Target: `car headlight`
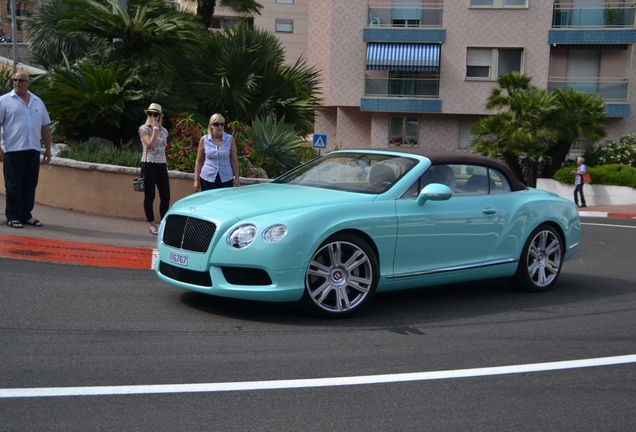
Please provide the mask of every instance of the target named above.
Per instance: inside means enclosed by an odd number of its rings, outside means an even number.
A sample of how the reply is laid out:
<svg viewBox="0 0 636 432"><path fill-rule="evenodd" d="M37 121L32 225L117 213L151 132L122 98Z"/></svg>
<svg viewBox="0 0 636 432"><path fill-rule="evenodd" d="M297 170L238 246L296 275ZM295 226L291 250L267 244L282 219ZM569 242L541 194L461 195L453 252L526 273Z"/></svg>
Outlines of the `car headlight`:
<svg viewBox="0 0 636 432"><path fill-rule="evenodd" d="M253 242L256 237L257 233L257 229L254 225L248 224L247 225L243 225L236 228L228 235L227 240L228 245L233 248L240 249L244 248L248 246Z"/></svg>
<svg viewBox="0 0 636 432"><path fill-rule="evenodd" d="M277 224L269 227L264 231L262 237L267 242L275 242L282 239L287 233L287 227L281 224Z"/></svg>

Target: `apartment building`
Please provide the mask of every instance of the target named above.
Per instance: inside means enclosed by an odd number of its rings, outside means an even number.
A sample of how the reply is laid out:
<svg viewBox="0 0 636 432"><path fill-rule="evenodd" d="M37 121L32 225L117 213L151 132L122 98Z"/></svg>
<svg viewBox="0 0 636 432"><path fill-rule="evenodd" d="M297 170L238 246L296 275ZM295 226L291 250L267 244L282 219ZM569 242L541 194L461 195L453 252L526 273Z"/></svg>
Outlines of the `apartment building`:
<svg viewBox="0 0 636 432"><path fill-rule="evenodd" d="M0 37L3 33L11 37L12 35L12 30L13 20L16 19L17 41L22 42L22 25L24 21L26 21L28 15L33 9L35 4L37 4L37 0L15 0L15 11L12 10L11 4L11 0L0 0L0 14L1 32Z"/></svg>
<svg viewBox="0 0 636 432"><path fill-rule="evenodd" d="M485 107L487 98L500 75L513 71L529 74L534 85L551 90L558 88L574 88L582 92L599 93L606 101L608 138L617 139L623 134L636 132L636 93L634 87L633 48L636 38L634 5L623 2L604 2L597 0L575 0L571 3L551 0L262 0L263 15L254 17L254 26L275 32L288 51L287 61L291 63L301 56L321 71L323 107L316 121L315 132L328 135L328 148L358 148L391 149L414 153L426 148L453 150L468 149L471 140L470 129L477 120L490 113Z"/></svg>

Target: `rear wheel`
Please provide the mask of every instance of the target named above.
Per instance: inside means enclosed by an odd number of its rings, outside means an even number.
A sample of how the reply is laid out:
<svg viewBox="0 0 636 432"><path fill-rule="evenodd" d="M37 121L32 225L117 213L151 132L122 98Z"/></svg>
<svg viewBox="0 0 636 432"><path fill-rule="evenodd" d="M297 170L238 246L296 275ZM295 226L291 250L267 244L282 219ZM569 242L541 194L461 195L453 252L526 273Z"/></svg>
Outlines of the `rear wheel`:
<svg viewBox="0 0 636 432"><path fill-rule="evenodd" d="M562 240L558 232L552 227L548 225L541 225L534 230L529 237L523 249L518 268L513 280L514 283L517 288L524 291L537 292L547 291L556 281L560 273L563 263L563 252L564 248Z"/></svg>
<svg viewBox="0 0 636 432"><path fill-rule="evenodd" d="M360 309L370 301L374 294L378 283L378 265L376 256L367 243L357 236L349 233L342 233L334 236L326 240L318 249L312 257L307 268L305 279L305 291L301 302L304 308L313 315L330 318L343 318L349 316Z"/></svg>

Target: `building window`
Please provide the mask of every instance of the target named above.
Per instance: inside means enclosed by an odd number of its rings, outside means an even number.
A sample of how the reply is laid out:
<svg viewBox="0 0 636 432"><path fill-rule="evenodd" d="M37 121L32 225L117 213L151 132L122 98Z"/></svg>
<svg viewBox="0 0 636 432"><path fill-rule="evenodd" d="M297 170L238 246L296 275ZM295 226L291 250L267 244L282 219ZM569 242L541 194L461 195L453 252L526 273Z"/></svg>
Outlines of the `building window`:
<svg viewBox="0 0 636 432"><path fill-rule="evenodd" d="M275 25L276 32L285 33L293 33L293 21L291 20L276 20Z"/></svg>
<svg viewBox="0 0 636 432"><path fill-rule="evenodd" d="M294 2L294 0L276 0L276 3L285 4L293 4Z"/></svg>
<svg viewBox="0 0 636 432"><path fill-rule="evenodd" d="M526 7L526 0L470 0L470 7L487 7L494 8L517 7Z"/></svg>
<svg viewBox="0 0 636 432"><path fill-rule="evenodd" d="M253 28L253 18L247 18L225 17L213 17L210 27L212 29L222 29L226 27L231 29L237 26L239 22L243 22L247 24L248 28Z"/></svg>
<svg viewBox="0 0 636 432"><path fill-rule="evenodd" d="M522 66L523 49L483 48L468 48L466 59L466 78L470 79L491 80L495 80L502 75L512 72L521 72Z"/></svg>
<svg viewBox="0 0 636 432"><path fill-rule="evenodd" d="M28 7L26 2L20 2L16 1L15 4L16 12L15 16L18 17L18 16L22 16L26 17L28 12ZM7 0L7 16L13 16L11 9L11 2Z"/></svg>
<svg viewBox="0 0 636 432"><path fill-rule="evenodd" d="M419 147L418 142L419 122L417 117L408 117L396 116L390 118L389 135L389 146L392 147L406 146L413 147Z"/></svg>

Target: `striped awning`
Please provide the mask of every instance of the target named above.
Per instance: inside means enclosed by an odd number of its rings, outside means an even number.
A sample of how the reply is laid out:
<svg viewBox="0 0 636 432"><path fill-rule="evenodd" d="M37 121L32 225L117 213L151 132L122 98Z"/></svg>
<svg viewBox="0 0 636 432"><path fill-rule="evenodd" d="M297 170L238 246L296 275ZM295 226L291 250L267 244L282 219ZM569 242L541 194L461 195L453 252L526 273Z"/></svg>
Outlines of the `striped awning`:
<svg viewBox="0 0 636 432"><path fill-rule="evenodd" d="M367 59L366 66L367 70L384 70L407 71L427 71L438 72L440 59L440 44L428 43L379 43L373 42L367 44Z"/></svg>
<svg viewBox="0 0 636 432"><path fill-rule="evenodd" d="M558 50L627 50L629 45L625 44L557 44L552 48Z"/></svg>

